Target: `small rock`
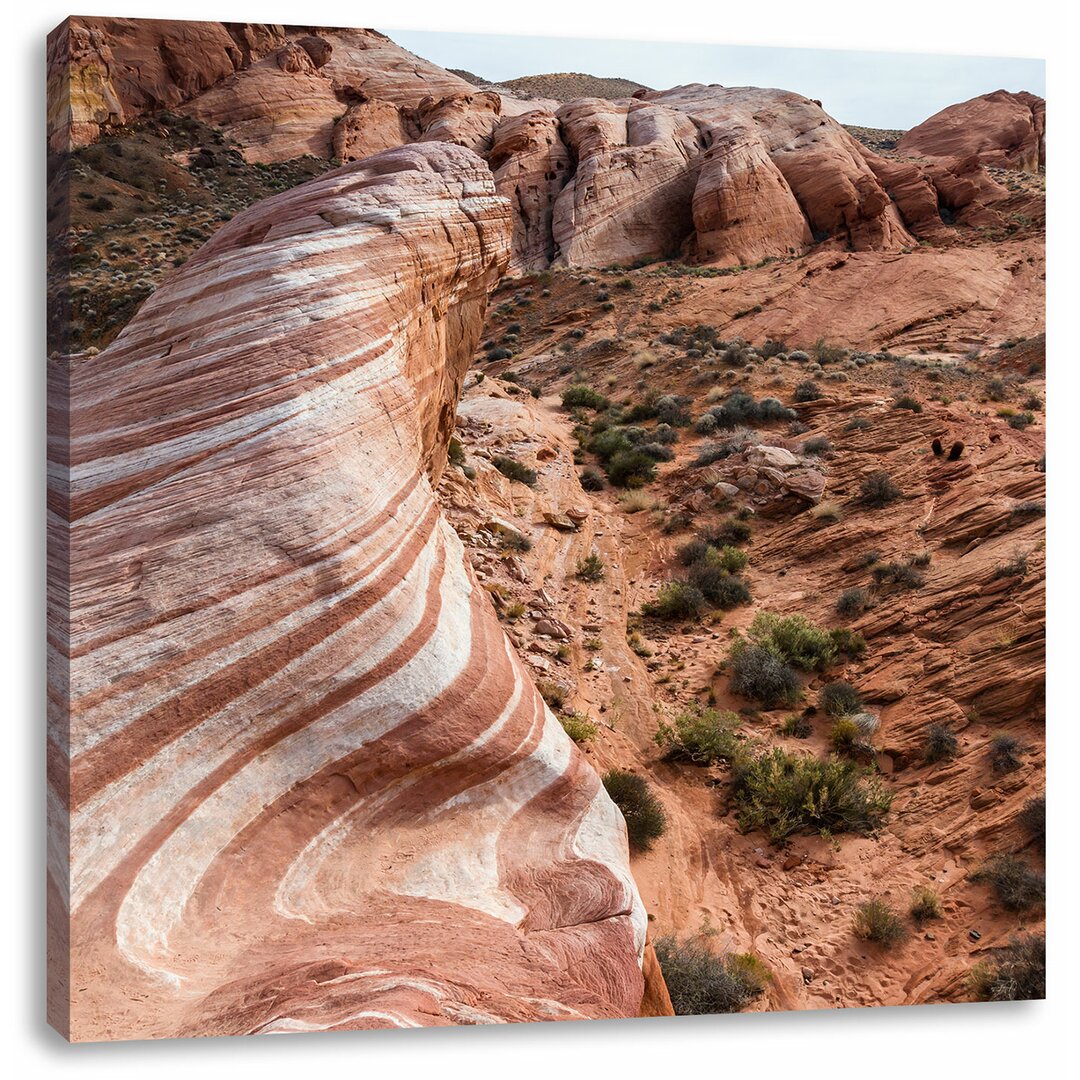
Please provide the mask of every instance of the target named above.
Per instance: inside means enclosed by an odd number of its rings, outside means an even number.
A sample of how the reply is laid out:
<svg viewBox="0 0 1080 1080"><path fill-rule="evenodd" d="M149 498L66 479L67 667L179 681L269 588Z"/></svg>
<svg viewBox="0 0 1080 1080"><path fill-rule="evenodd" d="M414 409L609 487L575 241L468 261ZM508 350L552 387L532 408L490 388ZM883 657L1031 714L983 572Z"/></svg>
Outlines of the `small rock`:
<svg viewBox="0 0 1080 1080"><path fill-rule="evenodd" d="M928 941L935 941L936 937L933 932L927 931L924 936L924 939Z"/></svg>
<svg viewBox="0 0 1080 1080"><path fill-rule="evenodd" d="M802 971L803 983L808 985L813 981L814 973L812 969L803 966Z"/></svg>
<svg viewBox="0 0 1080 1080"><path fill-rule="evenodd" d="M980 940L982 936L978 930L973 929L968 932L969 939L973 942L976 942Z"/></svg>

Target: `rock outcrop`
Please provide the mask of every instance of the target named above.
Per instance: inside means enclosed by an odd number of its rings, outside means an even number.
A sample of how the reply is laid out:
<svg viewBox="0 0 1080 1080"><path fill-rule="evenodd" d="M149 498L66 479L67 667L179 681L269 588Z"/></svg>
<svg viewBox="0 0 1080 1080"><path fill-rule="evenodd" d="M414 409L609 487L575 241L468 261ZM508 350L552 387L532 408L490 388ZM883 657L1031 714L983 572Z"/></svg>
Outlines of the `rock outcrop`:
<svg viewBox="0 0 1080 1080"><path fill-rule="evenodd" d="M902 136L897 148L904 153L933 158L975 158L982 164L1018 169L1033 172L1045 165L1045 100L1025 91L1016 93L1000 90L946 107Z"/></svg>
<svg viewBox="0 0 1080 1080"><path fill-rule="evenodd" d="M509 260L510 214L485 165L467 149L435 143L385 152L269 199L231 220L153 296L107 351L52 361L50 688L50 1002L52 1022L78 1040L632 1016L642 1007L645 915L628 869L624 823L592 770L544 705L431 495L442 469L463 375L478 337L488 294Z"/></svg>

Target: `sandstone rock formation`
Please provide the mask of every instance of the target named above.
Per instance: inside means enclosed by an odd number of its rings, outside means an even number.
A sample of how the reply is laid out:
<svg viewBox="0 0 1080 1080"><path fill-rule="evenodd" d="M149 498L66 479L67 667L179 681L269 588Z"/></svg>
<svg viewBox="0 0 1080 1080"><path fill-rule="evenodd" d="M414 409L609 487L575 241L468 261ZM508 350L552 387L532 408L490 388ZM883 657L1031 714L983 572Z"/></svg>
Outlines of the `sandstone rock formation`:
<svg viewBox="0 0 1080 1080"><path fill-rule="evenodd" d="M484 164L466 149L435 143L385 152L263 202L226 224L141 310L108 350L52 361L50 685L50 1005L52 1022L76 1039L296 1031L636 1015L642 1002L645 915L628 870L624 824L593 771L545 707L433 500L465 368L478 337L487 295L509 260L510 215Z"/></svg>
<svg viewBox="0 0 1080 1080"><path fill-rule="evenodd" d="M898 149L905 153L934 158L975 158L981 163L1034 172L1045 164L1045 100L1025 91L1015 93L999 90L945 108L908 132L899 140Z"/></svg>

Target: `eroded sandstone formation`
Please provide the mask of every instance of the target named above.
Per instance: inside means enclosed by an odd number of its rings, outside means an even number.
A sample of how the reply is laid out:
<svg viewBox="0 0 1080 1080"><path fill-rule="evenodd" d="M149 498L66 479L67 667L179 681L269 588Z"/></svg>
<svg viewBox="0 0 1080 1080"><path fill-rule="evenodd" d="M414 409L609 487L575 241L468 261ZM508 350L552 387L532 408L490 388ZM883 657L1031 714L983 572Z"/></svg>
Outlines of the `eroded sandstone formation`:
<svg viewBox="0 0 1080 1080"><path fill-rule="evenodd" d="M1045 164L1045 100L1029 93L999 90L945 108L906 133L899 141L898 148L906 153L933 158L975 158L981 163L1034 172Z"/></svg>
<svg viewBox="0 0 1080 1080"><path fill-rule="evenodd" d="M642 1004L645 914L628 870L624 824L596 775L544 705L432 497L488 295L510 255L510 214L485 165L467 149L433 143L385 152L263 202L232 220L150 299L107 351L53 360L50 529L54 586L50 608L51 1020L76 1040L632 1016Z"/></svg>

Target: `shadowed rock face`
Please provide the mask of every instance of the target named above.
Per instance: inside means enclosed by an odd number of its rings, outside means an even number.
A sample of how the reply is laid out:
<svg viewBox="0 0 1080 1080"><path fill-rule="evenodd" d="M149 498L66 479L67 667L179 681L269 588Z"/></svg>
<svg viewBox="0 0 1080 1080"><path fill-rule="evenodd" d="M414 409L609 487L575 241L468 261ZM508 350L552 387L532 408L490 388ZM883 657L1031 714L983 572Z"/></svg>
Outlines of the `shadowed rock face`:
<svg viewBox="0 0 1080 1080"><path fill-rule="evenodd" d="M909 131L899 140L898 147L902 152L934 158L974 158L983 164L1014 168L1033 172L1045 164L1045 100L1026 92L1013 93L1001 90L947 107Z"/></svg>
<svg viewBox="0 0 1080 1080"><path fill-rule="evenodd" d="M543 704L433 500L464 372L479 335L486 299L510 257L510 215L482 161L463 148L433 143L385 152L263 202L232 220L149 301L108 350L54 361L50 556L56 569L71 565L70 589L56 588L50 609L50 920L52 1021L76 1039L200 1035L636 1015L641 1001L645 915L628 870L624 824L593 771Z"/></svg>

